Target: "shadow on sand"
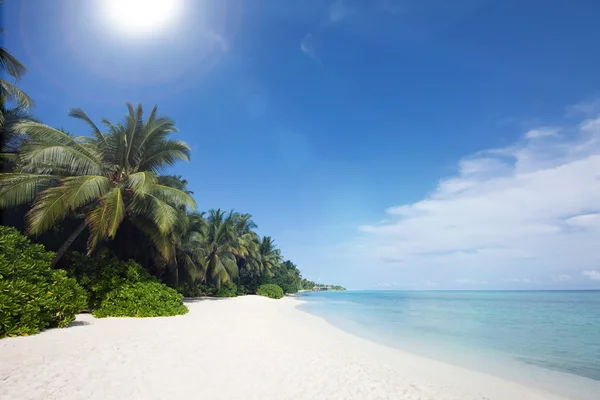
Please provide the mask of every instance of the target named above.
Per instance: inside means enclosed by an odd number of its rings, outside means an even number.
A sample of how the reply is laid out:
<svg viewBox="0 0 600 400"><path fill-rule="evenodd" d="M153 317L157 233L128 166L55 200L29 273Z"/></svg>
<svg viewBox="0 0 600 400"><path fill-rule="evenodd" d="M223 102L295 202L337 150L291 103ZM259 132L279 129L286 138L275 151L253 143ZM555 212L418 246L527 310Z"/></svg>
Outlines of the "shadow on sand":
<svg viewBox="0 0 600 400"><path fill-rule="evenodd" d="M214 297L199 297L197 298L184 298L183 301L185 303L194 303L208 301L225 301L233 298L229 298L223 297L224 298Z"/></svg>
<svg viewBox="0 0 600 400"><path fill-rule="evenodd" d="M72 327L83 326L90 325L90 322L84 321L74 321L70 323L69 323L68 327Z"/></svg>

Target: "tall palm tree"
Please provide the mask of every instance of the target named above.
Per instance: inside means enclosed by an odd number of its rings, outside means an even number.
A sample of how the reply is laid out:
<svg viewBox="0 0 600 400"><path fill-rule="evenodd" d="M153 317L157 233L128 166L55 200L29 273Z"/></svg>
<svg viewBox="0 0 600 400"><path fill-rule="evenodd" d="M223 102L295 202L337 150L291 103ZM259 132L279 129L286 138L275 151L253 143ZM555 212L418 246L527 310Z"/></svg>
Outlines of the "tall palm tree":
<svg viewBox="0 0 600 400"><path fill-rule="evenodd" d="M180 160L189 160L190 149L185 143L167 138L176 130L172 120L158 116L156 106L144 122L141 104L135 108L127 103L128 112L123 121L115 125L107 120L103 120L108 132L103 133L81 109L74 109L68 115L85 121L91 128L91 136L75 137L37 122L22 122L17 128L28 136L21 148L18 159L20 168L17 172L0 174L0 207L8 207L33 202L33 206L26 216L28 234L39 235L67 217L82 217L83 221L57 252L55 263L59 260L75 239L87 228L89 232L88 253L92 253L101 241L114 238L121 223L127 218L152 240L165 259L173 257L173 247L169 240L174 227L180 218L180 208L195 209L195 203L191 196L178 189L159 183L158 173Z"/></svg>

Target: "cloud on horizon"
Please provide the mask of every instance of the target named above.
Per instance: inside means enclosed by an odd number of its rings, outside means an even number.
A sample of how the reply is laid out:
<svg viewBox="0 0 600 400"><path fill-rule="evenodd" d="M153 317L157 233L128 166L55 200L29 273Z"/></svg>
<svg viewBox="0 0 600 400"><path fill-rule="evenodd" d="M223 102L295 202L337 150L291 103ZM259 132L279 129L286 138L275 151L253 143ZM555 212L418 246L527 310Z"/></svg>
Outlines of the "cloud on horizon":
<svg viewBox="0 0 600 400"><path fill-rule="evenodd" d="M600 243L600 115L587 119L574 126L542 127L526 132L521 140L508 147L485 150L460 160L457 174L441 180L434 192L419 201L387 208L385 222L359 227L363 234L361 240L371 259L376 258L387 276L395 281L404 282L409 278L414 280L413 286L432 287L432 276L436 282L452 282L449 287L506 286L511 283L523 286L570 284L590 285L600 283L600 272L596 271L600 258L597 248Z"/></svg>
<svg viewBox="0 0 600 400"><path fill-rule="evenodd" d="M600 281L600 272L595 270L587 270L582 272L582 274L586 277L591 280L598 281Z"/></svg>

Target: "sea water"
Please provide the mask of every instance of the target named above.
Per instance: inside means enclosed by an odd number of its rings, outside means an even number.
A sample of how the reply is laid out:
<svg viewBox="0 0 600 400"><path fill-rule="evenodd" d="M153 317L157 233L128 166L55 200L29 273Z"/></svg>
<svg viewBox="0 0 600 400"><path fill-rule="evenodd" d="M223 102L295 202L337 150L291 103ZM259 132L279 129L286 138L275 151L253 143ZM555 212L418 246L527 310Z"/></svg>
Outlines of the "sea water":
<svg viewBox="0 0 600 400"><path fill-rule="evenodd" d="M577 399L600 400L600 291L347 291L343 292L313 292L300 294L299 299L306 301L299 309L323 317L331 323L349 332L377 342L431 358L532 385Z"/></svg>

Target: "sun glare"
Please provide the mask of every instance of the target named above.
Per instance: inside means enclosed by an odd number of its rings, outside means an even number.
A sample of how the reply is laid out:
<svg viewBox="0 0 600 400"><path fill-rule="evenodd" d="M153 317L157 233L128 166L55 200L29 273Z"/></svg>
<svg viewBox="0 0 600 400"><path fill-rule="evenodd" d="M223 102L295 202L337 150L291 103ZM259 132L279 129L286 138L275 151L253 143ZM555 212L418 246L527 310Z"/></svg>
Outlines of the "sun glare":
<svg viewBox="0 0 600 400"><path fill-rule="evenodd" d="M175 21L182 8L182 0L104 0L102 3L107 18L111 25L129 34L138 35L149 34L165 28L171 23Z"/></svg>

